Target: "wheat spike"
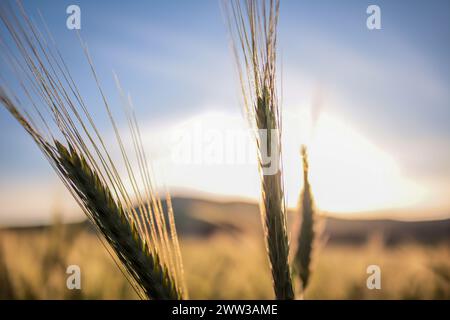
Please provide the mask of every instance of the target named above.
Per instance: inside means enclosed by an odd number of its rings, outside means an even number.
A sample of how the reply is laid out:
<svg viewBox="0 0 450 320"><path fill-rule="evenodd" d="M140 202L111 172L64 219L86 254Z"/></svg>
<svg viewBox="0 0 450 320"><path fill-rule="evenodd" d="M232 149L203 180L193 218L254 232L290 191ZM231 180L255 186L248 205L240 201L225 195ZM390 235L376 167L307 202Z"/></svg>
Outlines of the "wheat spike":
<svg viewBox="0 0 450 320"><path fill-rule="evenodd" d="M109 191L103 184L100 179L90 168L85 159L69 146L69 150L59 142L55 142L58 160L58 167L92 218L129 272L144 290L147 296L156 299L180 299L182 295L178 292L173 280L170 276L167 269L160 265L158 254L152 252L148 245L141 237L134 222L129 221L121 205L116 202Z"/></svg>
<svg viewBox="0 0 450 320"><path fill-rule="evenodd" d="M275 173L266 174L264 170L267 165L264 157L266 149L277 162L281 164L281 120L280 107L277 96L276 75L276 39L279 8L279 1L269 1L267 6L265 1L256 1L251 0L244 2L243 8L238 0L224 3L230 30L234 39L233 48L237 63L246 115L251 127L255 132L255 137L258 149L259 168L261 176L261 203L260 208L265 236L265 240L271 267L275 295L277 299L294 299L294 292L289 263L289 242L287 233L286 210L284 196L282 168L277 168Z"/></svg>
<svg viewBox="0 0 450 320"><path fill-rule="evenodd" d="M314 227L314 217L315 215L314 202L309 181L309 166L308 155L306 146L301 146L301 151L303 170L304 186L299 201L299 208L301 215L301 224L297 240L297 249L294 256L294 263L296 271L298 274L301 282L302 292L307 288L309 281L311 271L310 270L311 259L315 234Z"/></svg>
<svg viewBox="0 0 450 320"><path fill-rule="evenodd" d="M7 45L9 39L1 33L2 56L10 65L19 89L9 90L14 86L13 79L0 74L0 102L32 137L81 208L106 240L108 252L113 251L113 257L127 278L140 296L152 299L182 299L187 297L180 251L172 209L164 212L155 187L130 99L126 100L125 109L134 148L134 156L128 152L122 139L105 94L102 88L86 45L79 36L92 75L104 105L104 109L112 127L121 156L119 160L113 158L70 72L51 35L45 38L25 11L19 1L17 10L5 4L0 8L0 17L15 46ZM120 161L124 165L126 174L121 174L117 166ZM133 159L138 165L139 171L133 169ZM24 96L28 103L24 105L19 98ZM130 187L125 186L125 180L129 181Z"/></svg>

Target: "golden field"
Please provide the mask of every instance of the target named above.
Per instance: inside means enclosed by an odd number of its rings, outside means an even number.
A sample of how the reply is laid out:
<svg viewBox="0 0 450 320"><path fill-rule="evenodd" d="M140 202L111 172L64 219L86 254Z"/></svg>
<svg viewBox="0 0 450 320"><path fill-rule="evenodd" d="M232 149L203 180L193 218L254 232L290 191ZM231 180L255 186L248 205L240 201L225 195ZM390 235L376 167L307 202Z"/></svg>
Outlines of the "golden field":
<svg viewBox="0 0 450 320"><path fill-rule="evenodd" d="M0 230L0 297L4 299L136 299L137 296L103 246L100 240L87 223L67 225L56 223L49 227ZM313 273L310 285L305 294L305 299L450 299L450 247L447 240L431 244L421 244L408 241L386 246L381 237L374 235L363 243L345 243L333 241L333 236L316 247L313 264ZM207 210L217 206L213 214L196 215L196 220L187 221L187 215L180 219L181 243L186 279L191 299L271 299L273 295L269 268L257 215L243 210L243 218L238 221L230 208L240 206L197 202L191 202L190 207L201 213L200 206ZM366 267L372 264L379 265L382 273L381 290L369 290L366 286ZM81 267L81 290L67 290L66 285L66 267L72 263ZM205 225L223 226L216 231L207 233ZM222 214L217 208L228 207ZM256 211L249 204L246 211ZM175 200L175 204L188 206L184 203ZM196 236L184 229L195 230ZM328 235L325 228L323 239ZM237 231L237 225L241 225L242 229ZM229 220L225 223L226 216Z"/></svg>

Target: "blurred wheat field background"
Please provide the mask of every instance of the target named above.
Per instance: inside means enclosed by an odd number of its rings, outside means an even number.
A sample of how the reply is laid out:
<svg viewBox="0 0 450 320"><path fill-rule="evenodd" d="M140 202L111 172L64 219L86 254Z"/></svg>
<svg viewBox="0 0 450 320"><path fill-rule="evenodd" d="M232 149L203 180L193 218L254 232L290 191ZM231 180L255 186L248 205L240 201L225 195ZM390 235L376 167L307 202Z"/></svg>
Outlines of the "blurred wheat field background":
<svg viewBox="0 0 450 320"><path fill-rule="evenodd" d="M448 222L444 229L434 228L443 238L425 243L406 238L389 244L381 233L366 233L366 240L356 241L352 232L345 231L350 235L348 241L338 241L337 231L332 230L329 240L319 248L313 258L311 283L305 294L305 299L450 299L450 247L444 231L448 229ZM6 229L0 232L1 245L0 264L0 298L5 299L138 299L136 294L110 258L90 226L86 223L64 225L57 221L51 227ZM192 299L273 299L273 294L269 268L261 233L254 225L259 226L257 205L233 203L229 204L175 199L173 204L191 207L192 212L179 217L181 236L181 248L185 266L186 281ZM366 267L372 264L380 265L382 273L382 290L369 290L366 286ZM66 267L71 264L78 264L81 270L81 290L68 290L66 286ZM237 220L236 211L243 211L242 219Z"/></svg>

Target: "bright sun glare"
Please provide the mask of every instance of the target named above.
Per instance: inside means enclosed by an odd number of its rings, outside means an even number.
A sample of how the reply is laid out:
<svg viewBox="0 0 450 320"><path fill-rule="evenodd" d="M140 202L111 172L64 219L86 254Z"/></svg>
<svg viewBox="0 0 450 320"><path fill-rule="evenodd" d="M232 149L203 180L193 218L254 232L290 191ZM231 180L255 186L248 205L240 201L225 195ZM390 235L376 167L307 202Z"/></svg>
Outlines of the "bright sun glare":
<svg viewBox="0 0 450 320"><path fill-rule="evenodd" d="M302 143L308 143L310 162L310 178L316 202L320 209L329 212L343 214L390 209L409 209L428 202L429 196L423 184L419 186L402 174L401 168L394 159L346 124L330 114L322 113L313 131L308 115L285 112L283 123L283 149L286 202L291 208L296 206L302 185L302 171L299 150ZM188 119L175 125L160 124L159 130L152 124L142 126L144 148L149 154L158 182L168 185L174 195L182 189L190 192L196 191L213 195L259 200L260 188L255 156L255 149L242 116L238 114L208 112ZM54 204L56 186L61 186L56 180L48 187L29 185L41 205L34 206L32 211L23 201L20 207L14 193L24 194L23 184L5 189L0 195L0 199L6 208L17 216L23 214L52 212L50 204ZM67 192L57 196L61 205L67 204L67 212L76 212L76 205ZM180 149L188 153L179 154Z"/></svg>
<svg viewBox="0 0 450 320"><path fill-rule="evenodd" d="M335 212L350 212L375 210L404 207L413 205L422 198L424 191L417 185L402 175L401 169L389 155L340 121L327 114L323 114L318 121L315 136L311 139L310 149L311 183L314 188L316 200L322 209Z"/></svg>
<svg viewBox="0 0 450 320"><path fill-rule="evenodd" d="M408 207L423 199L424 190L402 175L400 168L391 157L347 125L331 115L322 113L314 129L314 134L310 134L312 125L306 121L307 117L295 116L286 113L283 125L284 144L283 151L286 192L289 206L295 207L302 181L299 150L301 144L308 140L310 159L310 178L316 201L321 210L346 213ZM144 141L152 144L153 153L160 156L156 164L159 168L156 172L163 172L161 179L173 188L190 189L220 195L254 198L259 198L259 188L254 149L241 116L222 113L205 113L184 121L168 130L162 128L156 138L154 132L144 134ZM235 143L230 145L230 132L246 132L243 136L235 138ZM237 160L235 155L239 153L236 149L243 150ZM184 151L183 156L179 156L181 146ZM178 154L178 158L174 159L173 154ZM161 142L155 146L154 141ZM233 160L229 159L231 151Z"/></svg>

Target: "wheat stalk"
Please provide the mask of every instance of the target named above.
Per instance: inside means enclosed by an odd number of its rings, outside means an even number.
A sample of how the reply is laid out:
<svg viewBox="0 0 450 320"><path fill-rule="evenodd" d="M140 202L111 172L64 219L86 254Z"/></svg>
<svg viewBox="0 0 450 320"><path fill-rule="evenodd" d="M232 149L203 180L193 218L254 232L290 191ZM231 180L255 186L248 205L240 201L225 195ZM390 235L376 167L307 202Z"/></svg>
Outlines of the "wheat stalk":
<svg viewBox="0 0 450 320"><path fill-rule="evenodd" d="M301 284L301 294L307 288L309 281L311 271L310 270L311 259L315 234L314 227L314 217L315 215L314 202L309 181L309 166L308 155L306 146L301 146L301 152L303 168L303 180L304 178L303 189L299 201L299 208L301 215L301 223L297 239L297 248L294 257L294 267L299 276Z"/></svg>
<svg viewBox="0 0 450 320"><path fill-rule="evenodd" d="M152 299L187 299L180 250L171 206L164 212L160 199L156 193L151 173L143 147L139 129L130 99L124 99L125 110L131 134L135 157L139 170L135 172L130 154L126 150L106 97L102 89L86 45L81 41L91 71L121 152L122 162L126 169L126 175L120 174L104 140L65 62L57 48L48 44L50 34L46 39L31 20L19 1L19 13L5 4L0 11L0 17L16 47L7 46L8 41L4 35L0 38L3 56L10 64L18 82L19 92L29 101L26 108L5 82L6 76L2 74L0 86L0 102L32 137L81 208L106 240L106 250L114 252L113 258L119 260L121 269L140 296ZM130 182L131 187L125 187L125 178ZM119 83L119 92L124 97Z"/></svg>
<svg viewBox="0 0 450 320"><path fill-rule="evenodd" d="M224 7L228 16L229 27L234 40L233 47L237 63L246 114L251 127L255 132L261 178L261 203L260 208L265 236L265 240L271 267L275 295L277 299L294 299L294 293L289 262L289 244L286 225L287 221L284 194L282 168L277 166L275 172L267 173L266 151L270 154L275 162L268 165L278 165L281 161L281 120L280 107L277 96L276 75L276 39L279 8L279 1L270 1L268 7L265 1L248 0L242 7L240 1L224 2ZM237 47L241 49L239 54Z"/></svg>

